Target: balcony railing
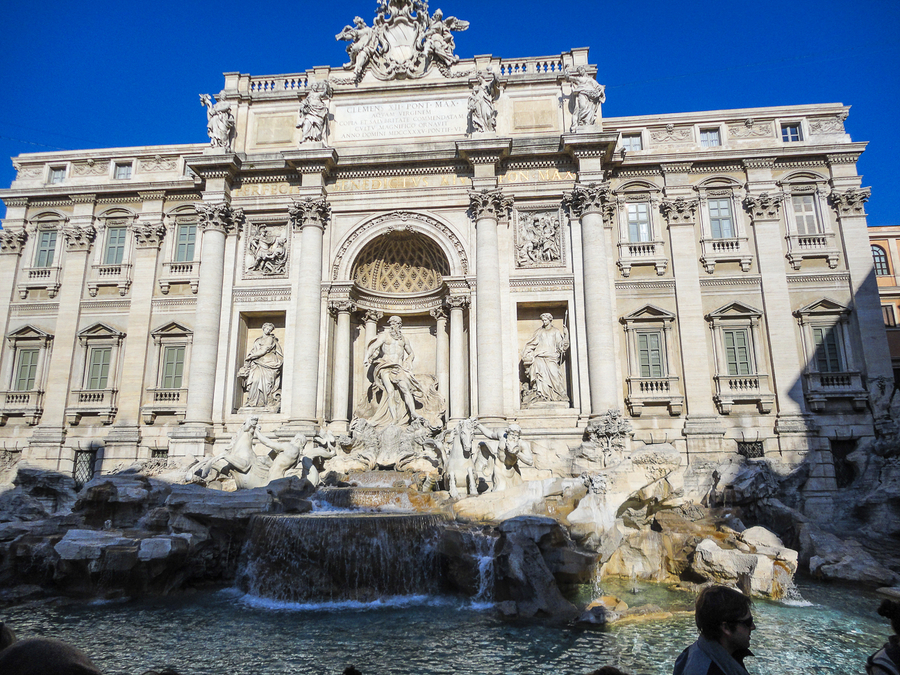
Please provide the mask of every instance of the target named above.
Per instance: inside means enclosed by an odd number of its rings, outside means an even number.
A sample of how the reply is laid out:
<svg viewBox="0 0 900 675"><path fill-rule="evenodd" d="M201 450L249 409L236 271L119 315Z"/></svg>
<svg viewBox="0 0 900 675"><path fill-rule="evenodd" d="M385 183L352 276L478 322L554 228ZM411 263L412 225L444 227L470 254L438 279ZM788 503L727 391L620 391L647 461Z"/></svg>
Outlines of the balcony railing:
<svg viewBox="0 0 900 675"><path fill-rule="evenodd" d="M44 392L37 390L29 390L27 391L10 391L0 392L0 425L5 424L9 416L24 417L29 425L37 425L43 410L43 404Z"/></svg>
<svg viewBox="0 0 900 675"><path fill-rule="evenodd" d="M85 415L99 416L104 424L111 424L117 412L117 401L118 391L114 389L108 389L71 390L69 397L69 402L66 412L67 421L74 426L78 425Z"/></svg>
<svg viewBox="0 0 900 675"><path fill-rule="evenodd" d="M627 405L632 416L641 416L645 405L668 405L670 415L675 416L680 415L683 409L684 398L680 386L679 377L628 377L627 381L628 389Z"/></svg>
<svg viewBox="0 0 900 675"><path fill-rule="evenodd" d="M721 414L730 414L734 403L756 403L760 413L766 414L771 412L774 402L774 396L771 392L768 382L768 376L764 374L755 374L751 375L715 375L717 391L715 400Z"/></svg>
<svg viewBox="0 0 900 675"><path fill-rule="evenodd" d="M93 265L91 275L87 283L89 292L92 297L96 297L98 293L98 288L105 286L117 287L121 296L125 296L132 282L131 264L108 264L106 265Z"/></svg>
<svg viewBox="0 0 900 675"><path fill-rule="evenodd" d="M161 414L170 414L176 416L179 420L183 420L185 416L188 392L187 388L153 388L147 390L149 402L142 406L141 413L145 424L153 424L157 416Z"/></svg>
<svg viewBox="0 0 900 675"><path fill-rule="evenodd" d="M728 238L701 238L701 262L708 273L713 274L716 264L724 262L735 262L739 263L742 271L746 272L750 270L753 258L749 245L747 237L732 237Z"/></svg>
<svg viewBox="0 0 900 675"><path fill-rule="evenodd" d="M863 384L862 377L859 372L848 371L844 372L809 372L804 375L806 386L806 396L810 409L816 412L824 411L827 400L834 399L849 399L855 410L864 410L869 397L868 392Z"/></svg>
<svg viewBox="0 0 900 675"><path fill-rule="evenodd" d="M168 294L172 284L189 284L191 288L192 293L196 294L199 286L199 261L188 261L186 262L167 262L163 263L163 271L159 279L160 290L164 294Z"/></svg>
<svg viewBox="0 0 900 675"><path fill-rule="evenodd" d="M619 253L618 265L624 277L629 277L632 267L636 265L654 265L659 276L664 274L668 264L668 259L665 254L665 249L663 241L649 241L647 242L622 242L618 243Z"/></svg>
<svg viewBox="0 0 900 675"><path fill-rule="evenodd" d="M19 295L22 300L26 299L30 290L35 290L46 289L50 298L55 298L60 288L60 283L61 267L32 267L23 269L17 287Z"/></svg>
<svg viewBox="0 0 900 675"><path fill-rule="evenodd" d="M822 258L826 259L830 269L836 268L839 260L839 252L835 244L835 236L833 232L824 232L811 234L791 234L787 235L788 249L788 259L793 269L799 270L804 259Z"/></svg>

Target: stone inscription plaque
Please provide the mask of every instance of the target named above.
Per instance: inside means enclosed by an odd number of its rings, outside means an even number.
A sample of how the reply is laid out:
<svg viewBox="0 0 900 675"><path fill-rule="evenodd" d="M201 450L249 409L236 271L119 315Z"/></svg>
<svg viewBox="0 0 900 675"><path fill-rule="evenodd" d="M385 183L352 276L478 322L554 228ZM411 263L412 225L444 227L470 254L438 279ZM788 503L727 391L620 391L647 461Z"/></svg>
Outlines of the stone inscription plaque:
<svg viewBox="0 0 900 675"><path fill-rule="evenodd" d="M334 127L336 141L360 141L393 138L450 135L463 136L467 129L467 99L445 99L363 104L336 107L334 115Z"/></svg>

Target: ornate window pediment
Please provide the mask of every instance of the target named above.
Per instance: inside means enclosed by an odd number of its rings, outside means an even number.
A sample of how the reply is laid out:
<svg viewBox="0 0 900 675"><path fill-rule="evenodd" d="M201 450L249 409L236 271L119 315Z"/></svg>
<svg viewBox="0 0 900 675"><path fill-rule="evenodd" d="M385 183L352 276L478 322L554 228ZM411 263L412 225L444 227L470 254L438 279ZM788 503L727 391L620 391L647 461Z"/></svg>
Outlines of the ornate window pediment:
<svg viewBox="0 0 900 675"><path fill-rule="evenodd" d="M737 301L724 306L714 311L707 315L707 319L713 321L716 319L749 319L753 318L758 319L762 316L762 311L744 303Z"/></svg>
<svg viewBox="0 0 900 675"><path fill-rule="evenodd" d="M37 424L43 412L44 387L50 348L53 336L31 325L25 325L7 334L6 338L9 346L4 355L4 379L3 390L0 394L0 426L4 425L10 416L22 417L31 425Z"/></svg>
<svg viewBox="0 0 900 675"><path fill-rule="evenodd" d="M675 314L651 304L649 304L636 311L623 317L622 321L626 323L653 321L657 321L665 323L670 322L675 320Z"/></svg>
<svg viewBox="0 0 900 675"><path fill-rule="evenodd" d="M619 319L625 325L629 374L626 380L628 391L626 403L632 416L641 416L645 407L656 408L666 406L670 415L677 416L682 413L684 398L678 377L673 374L671 365L676 363L672 353L673 344L672 329L676 318L674 314L651 303Z"/></svg>
<svg viewBox="0 0 900 675"><path fill-rule="evenodd" d="M191 339L193 331L182 324L172 321L151 332L152 339L157 343L168 338Z"/></svg>
<svg viewBox="0 0 900 675"><path fill-rule="evenodd" d="M443 287L443 277L451 272L446 257L438 245L429 238L416 232L393 232L378 237L365 246L354 263L351 278L361 289L380 294L416 294L430 292Z"/></svg>
<svg viewBox="0 0 900 675"><path fill-rule="evenodd" d="M125 333L120 332L106 324L101 322L97 322L79 332L78 337L83 345L86 341L107 339L119 341L125 338Z"/></svg>
<svg viewBox="0 0 900 675"><path fill-rule="evenodd" d="M53 336L31 325L26 325L6 335L7 340L12 344L22 341L37 341L45 344L52 340Z"/></svg>

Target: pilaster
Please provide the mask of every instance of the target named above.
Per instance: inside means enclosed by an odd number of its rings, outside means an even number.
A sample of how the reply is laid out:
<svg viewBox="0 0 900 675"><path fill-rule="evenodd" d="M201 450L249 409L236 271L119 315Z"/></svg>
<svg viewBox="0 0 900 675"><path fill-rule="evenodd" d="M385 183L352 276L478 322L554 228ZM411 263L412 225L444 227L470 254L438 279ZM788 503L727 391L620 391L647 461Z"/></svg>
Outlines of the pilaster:
<svg viewBox="0 0 900 675"><path fill-rule="evenodd" d="M695 223L698 201L681 186L691 165L666 168L666 198L662 201L661 208L668 225L672 265L675 280L677 315L679 319L680 347L687 414L684 431L689 453L720 452L720 438L725 431L719 420L714 404L709 354L713 353L709 331L705 323L698 264L699 256Z"/></svg>
<svg viewBox="0 0 900 675"><path fill-rule="evenodd" d="M468 361L465 357L464 313L469 304L469 297L452 295L447 298L447 305L450 311L450 381L449 388L450 422L454 423L469 416L467 384L469 374Z"/></svg>
<svg viewBox="0 0 900 675"><path fill-rule="evenodd" d="M356 305L348 300L338 300L329 303L329 309L336 319L337 324L334 338L335 342L333 359L332 404L332 410L331 417L337 431L344 432L348 429L349 415L350 384L351 314L357 310Z"/></svg>

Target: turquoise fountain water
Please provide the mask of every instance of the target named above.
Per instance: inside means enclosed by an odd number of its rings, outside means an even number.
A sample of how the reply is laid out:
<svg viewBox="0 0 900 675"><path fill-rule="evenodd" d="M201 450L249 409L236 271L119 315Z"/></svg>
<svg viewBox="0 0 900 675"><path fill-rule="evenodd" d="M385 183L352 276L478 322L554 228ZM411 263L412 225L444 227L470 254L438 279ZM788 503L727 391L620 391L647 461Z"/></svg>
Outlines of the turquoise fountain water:
<svg viewBox="0 0 900 675"><path fill-rule="evenodd" d="M83 648L108 675L136 675L152 667L170 666L185 674L204 675L336 674L352 662L366 675L413 673L421 675L444 673L492 675L582 674L609 663L633 674L670 674L673 659L696 634L689 612L661 622L614 626L606 631L554 626L539 622L510 624L497 619L480 604L433 596L412 596L384 599L368 604L356 601L294 604L264 600L231 590L166 600L80 605L39 604L6 609L3 617L22 637L37 635L54 636ZM758 657L748 661L752 675L848 675L862 672L866 656L881 645L889 627L874 613L879 599L868 591L801 582L800 591L808 604L755 603L756 624L752 648ZM635 595L628 580L603 582L604 590L622 597L633 606L650 602L677 610L689 610L693 596L639 583Z"/></svg>

